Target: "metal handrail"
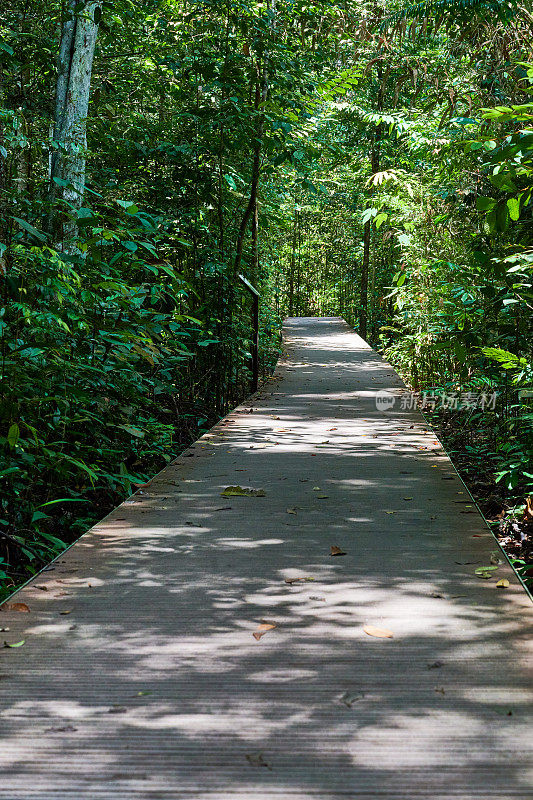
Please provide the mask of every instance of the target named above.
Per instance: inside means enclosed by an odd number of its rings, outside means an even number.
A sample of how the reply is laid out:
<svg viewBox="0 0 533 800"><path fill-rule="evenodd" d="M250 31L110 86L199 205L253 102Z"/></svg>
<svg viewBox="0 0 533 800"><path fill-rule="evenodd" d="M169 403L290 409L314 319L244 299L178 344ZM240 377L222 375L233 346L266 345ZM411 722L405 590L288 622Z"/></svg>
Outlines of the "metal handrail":
<svg viewBox="0 0 533 800"><path fill-rule="evenodd" d="M252 367L252 392L257 391L259 378L259 302L260 294L256 288L241 274L237 276L246 289L250 292L252 299L252 345L251 349Z"/></svg>

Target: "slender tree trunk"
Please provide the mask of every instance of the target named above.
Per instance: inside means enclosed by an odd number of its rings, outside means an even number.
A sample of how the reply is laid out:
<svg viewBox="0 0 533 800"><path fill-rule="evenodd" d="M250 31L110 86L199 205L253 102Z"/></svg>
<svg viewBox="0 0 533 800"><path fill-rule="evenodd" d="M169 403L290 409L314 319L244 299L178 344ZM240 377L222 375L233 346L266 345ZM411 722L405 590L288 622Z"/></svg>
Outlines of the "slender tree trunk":
<svg viewBox="0 0 533 800"><path fill-rule="evenodd" d="M259 275L259 242L258 238L259 234L258 225L258 204L256 200L252 214L252 225L251 229L252 247L252 264L250 273L252 282L254 284Z"/></svg>
<svg viewBox="0 0 533 800"><path fill-rule="evenodd" d="M247 227L257 202L257 196L259 184L261 165L261 158L265 121L264 111L269 91L269 75L268 46L266 46L263 55L262 69L258 68L255 96L255 111L260 112L257 118L257 127L253 155L250 197L242 218L237 239L234 266L234 274L238 275L242 259L243 246ZM271 18L270 29L274 29L275 0L271 0L270 5Z"/></svg>
<svg viewBox="0 0 533 800"><path fill-rule="evenodd" d="M261 161L262 141L264 130L265 114L261 112L258 118L255 142L254 144L250 196L240 226L236 246L236 252L234 266L235 276L239 271L240 267L245 236L247 228L257 202L257 195L259 184ZM261 84L258 79L256 84L255 105L256 112L263 108L268 95L268 72L266 56L264 56Z"/></svg>
<svg viewBox="0 0 533 800"><path fill-rule="evenodd" d="M75 211L82 206L85 184L86 148L86 123L88 111L94 53L101 10L99 2L87 1L81 10L75 10L79 5L78 0L68 0L66 18L63 23L58 57L53 144L54 151L52 155L50 193L52 201L62 199ZM67 249L73 249L72 241L77 235L77 224L68 218L59 231L54 219L50 221L50 228L62 243L68 242Z"/></svg>
<svg viewBox="0 0 533 800"><path fill-rule="evenodd" d="M371 238L372 233L371 228L371 219L364 224L363 245L363 258L360 282L360 302L359 333L363 339L367 339L368 327L368 318L369 306L368 289L370 258ZM377 127L372 137L371 152L371 170L372 174L379 172L380 164L381 124ZM379 87L377 99L377 107L378 111L382 110L383 100L382 71L379 64L377 75L379 83Z"/></svg>
<svg viewBox="0 0 533 800"><path fill-rule="evenodd" d="M299 214L298 216L297 239L297 262L296 285L296 308L298 317L302 315L302 302L301 279L301 251L302 237L301 233L302 229L302 221Z"/></svg>
<svg viewBox="0 0 533 800"><path fill-rule="evenodd" d="M369 220L364 224L363 241L363 257L360 281L360 303L359 330L360 336L365 340L367 336L368 308L368 281L370 253L371 229L371 221Z"/></svg>
<svg viewBox="0 0 533 800"><path fill-rule="evenodd" d="M289 315L294 317L294 279L295 273L296 251L297 235L298 213L295 209L293 222L292 241L290 266L289 271Z"/></svg>

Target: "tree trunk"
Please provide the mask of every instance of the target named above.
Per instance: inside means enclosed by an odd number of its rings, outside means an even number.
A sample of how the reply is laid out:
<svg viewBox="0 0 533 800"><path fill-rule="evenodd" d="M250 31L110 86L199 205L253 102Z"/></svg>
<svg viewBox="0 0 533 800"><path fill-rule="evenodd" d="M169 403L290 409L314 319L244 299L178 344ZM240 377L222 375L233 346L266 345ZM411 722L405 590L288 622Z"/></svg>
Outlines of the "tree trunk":
<svg viewBox="0 0 533 800"><path fill-rule="evenodd" d="M236 252L234 266L234 272L236 276L239 271L242 258L243 245L247 227L257 202L257 195L259 184L261 161L262 141L264 129L264 113L261 112L258 118L256 136L254 145L252 169L250 197L243 216L239 230L236 246ZM268 95L268 76L267 65L265 56L261 85L261 88L258 80L256 87L255 107L258 112L262 104L263 107Z"/></svg>
<svg viewBox="0 0 533 800"><path fill-rule="evenodd" d="M362 338L366 340L367 334L368 310L368 283L370 252L371 228L371 221L369 220L364 224L363 243L363 258L360 282L360 303L359 326L359 333Z"/></svg>
<svg viewBox="0 0 533 800"><path fill-rule="evenodd" d="M262 70L257 68L258 74L256 83L255 100L255 111L260 112L257 121L257 127L253 155L250 197L241 222L237 239L234 266L234 276L238 274L242 258L243 245L248 224L257 203L257 197L261 166L261 157L265 120L264 111L269 91L269 78L268 47L264 48ZM271 18L270 29L274 29L275 0L271 0L270 7Z"/></svg>
<svg viewBox="0 0 533 800"><path fill-rule="evenodd" d="M258 227L258 209L257 198L256 200L252 214L252 225L251 229L252 247L252 264L250 272L251 280L254 285L259 275L259 242L258 238L259 234Z"/></svg>
<svg viewBox="0 0 533 800"><path fill-rule="evenodd" d="M292 242L289 272L289 287L288 294L289 316L294 316L294 282L295 272L296 252L297 236L298 216L298 212L295 208L293 223Z"/></svg>
<svg viewBox="0 0 533 800"><path fill-rule="evenodd" d="M94 53L101 10L99 2L87 2L82 10L76 11L78 0L68 0L66 18L63 23L57 65L58 69L56 91L50 192L51 200L61 199L75 211L82 206L85 186L86 143L86 128ZM72 243L78 232L75 221L68 219L58 226L52 218L50 226L65 249L75 249Z"/></svg>
<svg viewBox="0 0 533 800"><path fill-rule="evenodd" d="M368 331L368 289L370 258L371 234L371 219L364 224L363 247L363 258L360 283L360 301L359 332L362 338L366 339ZM371 170L372 174L379 172L380 166L381 124L376 127L376 130L372 137L371 152ZM378 79L380 87L378 92L377 103L378 112L382 110L383 100L383 93L381 64L378 64Z"/></svg>

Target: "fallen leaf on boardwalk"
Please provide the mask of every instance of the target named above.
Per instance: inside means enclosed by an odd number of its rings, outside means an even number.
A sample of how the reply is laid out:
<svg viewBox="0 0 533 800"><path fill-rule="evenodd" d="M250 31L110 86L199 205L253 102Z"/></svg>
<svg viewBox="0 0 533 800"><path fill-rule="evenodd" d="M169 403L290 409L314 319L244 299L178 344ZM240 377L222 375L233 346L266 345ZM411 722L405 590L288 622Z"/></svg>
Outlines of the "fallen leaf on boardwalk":
<svg viewBox="0 0 533 800"><path fill-rule="evenodd" d="M141 489L149 487L151 483L151 481L144 483L132 483L133 486L137 489Z"/></svg>
<svg viewBox="0 0 533 800"><path fill-rule="evenodd" d="M364 698L364 694L362 693L357 694L346 691L339 700L350 709L352 707L353 703Z"/></svg>
<svg viewBox="0 0 533 800"><path fill-rule="evenodd" d="M404 497L403 499L406 501L414 500L413 499L413 497Z"/></svg>
<svg viewBox="0 0 533 800"><path fill-rule="evenodd" d="M378 638L393 638L394 634L390 631L386 629L381 629L371 625L366 625L363 629L366 634Z"/></svg>
<svg viewBox="0 0 533 800"><path fill-rule="evenodd" d="M341 556L346 555L346 552L342 551L338 546L331 546L330 553L331 556Z"/></svg>
<svg viewBox="0 0 533 800"><path fill-rule="evenodd" d="M56 727L52 727L45 729L44 733L55 732L73 732L77 731L77 728L71 725L65 725L67 726Z"/></svg>
<svg viewBox="0 0 533 800"><path fill-rule="evenodd" d="M315 491L320 491L321 489L322 488L318 486L314 486L312 490Z"/></svg>
<svg viewBox="0 0 533 800"><path fill-rule="evenodd" d="M214 509L215 512L227 510L231 510L232 508L231 506L227 506L225 507L221 507ZM200 525L199 527L201 527Z"/></svg>
<svg viewBox="0 0 533 800"><path fill-rule="evenodd" d="M485 567L480 567L475 570L475 574L479 577L485 579L492 577L492 572L498 568L498 566L483 566Z"/></svg>
<svg viewBox="0 0 533 800"><path fill-rule="evenodd" d="M238 486L228 486L221 492L221 496L227 497L236 496L261 497L267 496L266 495L265 491L262 489L255 489L251 487L243 487L236 485Z"/></svg>
<svg viewBox="0 0 533 800"><path fill-rule="evenodd" d="M334 431L338 429L335 427L328 429L328 431Z"/></svg>
<svg viewBox="0 0 533 800"><path fill-rule="evenodd" d="M70 610L65 610L60 612L60 615L67 615L71 613L72 613L73 609L68 609Z"/></svg>
<svg viewBox="0 0 533 800"><path fill-rule="evenodd" d="M330 496L323 494L319 495L317 495L317 499L326 499Z"/></svg>
<svg viewBox="0 0 533 800"><path fill-rule="evenodd" d="M0 610L8 612L11 611L21 612L25 613L29 613L30 609L28 605L24 603L18 602L13 603L5 603L1 606Z"/></svg>
<svg viewBox="0 0 533 800"><path fill-rule="evenodd" d="M309 576L305 577L286 578L284 582L291 585L297 582L306 581L313 581L316 579L313 577Z"/></svg>
<svg viewBox="0 0 533 800"><path fill-rule="evenodd" d="M9 643L6 641L4 641L4 647L9 648L17 648L22 646L25 644L25 640L21 640L21 641L14 643Z"/></svg>
<svg viewBox="0 0 533 800"><path fill-rule="evenodd" d="M260 767L265 767L271 770L272 768L268 762L264 760L262 753L256 753L254 754L246 754L246 758L250 765Z"/></svg>
<svg viewBox="0 0 533 800"><path fill-rule="evenodd" d="M262 620L261 624L260 624L255 632L253 632L253 637L258 641L269 631L277 628L277 623L265 620Z"/></svg>
<svg viewBox="0 0 533 800"><path fill-rule="evenodd" d="M390 515L397 513L394 511L386 511L384 512Z"/></svg>
<svg viewBox="0 0 533 800"><path fill-rule="evenodd" d="M325 602L326 598L324 597L314 595L310 595L309 598L310 600L317 601Z"/></svg>
<svg viewBox="0 0 533 800"><path fill-rule="evenodd" d="M296 509L292 508L287 508L286 511L286 513L294 515L298 514L297 513Z"/></svg>
<svg viewBox="0 0 533 800"><path fill-rule="evenodd" d="M434 691L437 693L441 693L443 696L445 693L445 689L442 687L435 687Z"/></svg>
<svg viewBox="0 0 533 800"><path fill-rule="evenodd" d="M500 555L496 552L492 552L490 558L490 560L491 564L495 565L499 565L503 563L499 556Z"/></svg>
<svg viewBox="0 0 533 800"><path fill-rule="evenodd" d="M127 712L128 709L126 707L118 705L113 705L112 707L108 709L108 713L123 713Z"/></svg>
<svg viewBox="0 0 533 800"><path fill-rule="evenodd" d="M510 584L509 580L505 579L501 579L496 583L496 587L499 588L508 588Z"/></svg>
<svg viewBox="0 0 533 800"><path fill-rule="evenodd" d="M427 667L429 669L435 669L439 668L443 666L443 662L441 661L435 661L435 662L428 664Z"/></svg>

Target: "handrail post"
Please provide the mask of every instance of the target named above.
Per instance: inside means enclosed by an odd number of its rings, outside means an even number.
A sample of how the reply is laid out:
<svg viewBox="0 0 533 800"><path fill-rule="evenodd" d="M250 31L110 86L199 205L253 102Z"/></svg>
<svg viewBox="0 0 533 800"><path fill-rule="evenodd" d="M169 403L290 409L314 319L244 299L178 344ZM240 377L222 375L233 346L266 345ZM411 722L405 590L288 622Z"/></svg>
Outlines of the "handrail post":
<svg viewBox="0 0 533 800"><path fill-rule="evenodd" d="M252 393L257 391L259 378L259 303L260 293L243 275L239 274L238 277L248 291L250 292L252 300L252 345L251 349L252 367Z"/></svg>

